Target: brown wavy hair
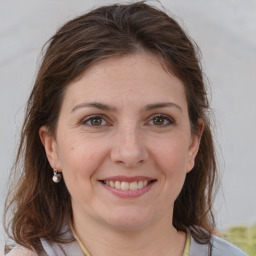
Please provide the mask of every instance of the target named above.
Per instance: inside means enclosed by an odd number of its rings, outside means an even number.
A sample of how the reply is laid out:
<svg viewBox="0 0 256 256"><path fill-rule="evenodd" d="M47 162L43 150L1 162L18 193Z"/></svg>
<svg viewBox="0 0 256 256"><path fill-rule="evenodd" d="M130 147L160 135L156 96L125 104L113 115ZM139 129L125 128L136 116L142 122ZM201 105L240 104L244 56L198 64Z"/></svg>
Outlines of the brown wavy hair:
<svg viewBox="0 0 256 256"><path fill-rule="evenodd" d="M133 54L141 52L148 52L158 56L167 70L175 75L184 83L192 132L197 133L199 119L204 120L204 131L201 137L201 142L193 170L187 174L185 183L174 205L173 225L177 230L184 231L190 226L192 235L199 243L208 243L214 230L215 224L212 209L214 186L216 175L216 166L214 145L208 116L209 108L202 70L198 54L198 47L186 34L176 21L164 12L142 1L131 4L119 4L101 7L70 21L60 28L48 42L35 83L27 104L25 119L21 133L21 137L13 172L15 182L11 187L5 204L5 228L11 238L19 244L29 248L37 248L40 237L57 242L67 242L62 240L60 232L62 223L67 219L72 219L72 212L70 195L63 180L58 185L51 181L53 173L46 156L44 148L39 137L39 128L46 125L50 132L54 136L60 110L66 87L73 81L81 76L88 67L102 60L113 56ZM13 216L7 222L7 216Z"/></svg>

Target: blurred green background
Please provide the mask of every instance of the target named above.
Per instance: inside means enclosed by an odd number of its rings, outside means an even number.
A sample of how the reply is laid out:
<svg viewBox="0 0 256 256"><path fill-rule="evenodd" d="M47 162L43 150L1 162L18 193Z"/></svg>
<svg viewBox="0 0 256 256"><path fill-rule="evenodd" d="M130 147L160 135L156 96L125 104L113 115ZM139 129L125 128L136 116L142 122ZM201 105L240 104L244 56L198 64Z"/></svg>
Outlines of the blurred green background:
<svg viewBox="0 0 256 256"><path fill-rule="evenodd" d="M247 253L250 256L256 256L256 225L252 226L234 226L220 232L220 236L226 240L237 246Z"/></svg>

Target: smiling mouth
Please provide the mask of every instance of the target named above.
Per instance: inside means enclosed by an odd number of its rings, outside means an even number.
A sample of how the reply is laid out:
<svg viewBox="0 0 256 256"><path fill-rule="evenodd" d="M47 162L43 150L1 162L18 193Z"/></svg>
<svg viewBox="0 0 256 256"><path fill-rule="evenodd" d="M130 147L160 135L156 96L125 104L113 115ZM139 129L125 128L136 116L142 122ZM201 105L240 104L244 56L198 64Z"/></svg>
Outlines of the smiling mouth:
<svg viewBox="0 0 256 256"><path fill-rule="evenodd" d="M107 186L111 188L115 188L115 189L127 191L129 190L134 191L140 189L142 189L146 187L150 184L156 181L157 180L143 180L130 182L124 181L119 181L105 180L100 181Z"/></svg>

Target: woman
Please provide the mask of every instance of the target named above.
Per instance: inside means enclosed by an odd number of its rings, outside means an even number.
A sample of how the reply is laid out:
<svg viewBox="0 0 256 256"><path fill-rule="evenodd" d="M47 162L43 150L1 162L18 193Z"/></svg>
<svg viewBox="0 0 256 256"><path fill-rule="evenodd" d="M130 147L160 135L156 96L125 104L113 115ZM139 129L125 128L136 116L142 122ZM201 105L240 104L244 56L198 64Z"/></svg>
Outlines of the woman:
<svg viewBox="0 0 256 256"><path fill-rule="evenodd" d="M205 255L245 255L241 250L213 235L215 226L212 211L213 191L216 174L216 164L210 124L207 114L209 107L201 70L195 47L177 23L163 12L142 2L132 4L105 6L92 11L65 24L50 40L28 103L16 165L23 164L22 172L7 201L6 211L13 209L13 217L10 222L11 236L16 243L7 255L105 255L171 255L175 256L186 255L192 256Z"/></svg>

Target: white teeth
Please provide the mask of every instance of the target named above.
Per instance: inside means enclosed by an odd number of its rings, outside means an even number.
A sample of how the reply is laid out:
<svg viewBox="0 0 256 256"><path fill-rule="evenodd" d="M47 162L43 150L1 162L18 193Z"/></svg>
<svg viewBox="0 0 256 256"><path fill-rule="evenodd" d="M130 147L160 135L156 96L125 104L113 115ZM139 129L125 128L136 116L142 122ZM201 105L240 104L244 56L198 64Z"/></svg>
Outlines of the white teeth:
<svg viewBox="0 0 256 256"><path fill-rule="evenodd" d="M121 189L124 190L129 190L129 186L130 187L128 182L122 182L121 185Z"/></svg>
<svg viewBox="0 0 256 256"><path fill-rule="evenodd" d="M115 181L114 185L115 183L115 188L117 189L121 189L121 182L119 181Z"/></svg>
<svg viewBox="0 0 256 256"><path fill-rule="evenodd" d="M140 189L148 185L149 183L149 181L145 180L143 181L137 181L139 182L134 181L129 183L130 182L122 181L104 181L104 185L105 184L110 187L122 190L135 190Z"/></svg>
<svg viewBox="0 0 256 256"><path fill-rule="evenodd" d="M142 188L142 187L147 185L148 184L144 185L144 182L143 181L139 181L138 183L138 187L139 189ZM148 182L146 181L145 181L146 183Z"/></svg>
<svg viewBox="0 0 256 256"><path fill-rule="evenodd" d="M131 182L129 187L131 191L132 190L137 190L138 189L138 185L137 182Z"/></svg>

